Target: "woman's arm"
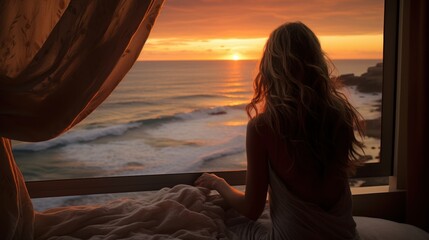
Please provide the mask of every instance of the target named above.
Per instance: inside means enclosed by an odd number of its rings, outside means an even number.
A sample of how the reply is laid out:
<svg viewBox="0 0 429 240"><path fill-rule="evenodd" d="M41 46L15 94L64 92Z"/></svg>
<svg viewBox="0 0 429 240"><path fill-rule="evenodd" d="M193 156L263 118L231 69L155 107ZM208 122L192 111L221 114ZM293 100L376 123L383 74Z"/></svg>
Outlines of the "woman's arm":
<svg viewBox="0 0 429 240"><path fill-rule="evenodd" d="M243 215L255 221L261 214L265 205L268 186L268 154L263 139L256 130L255 121L251 120L248 124L247 129L246 143L247 161L246 189L245 194L229 185L225 180L213 174L205 173L195 181L195 185L209 188L218 191L220 195L224 198L227 204Z"/></svg>

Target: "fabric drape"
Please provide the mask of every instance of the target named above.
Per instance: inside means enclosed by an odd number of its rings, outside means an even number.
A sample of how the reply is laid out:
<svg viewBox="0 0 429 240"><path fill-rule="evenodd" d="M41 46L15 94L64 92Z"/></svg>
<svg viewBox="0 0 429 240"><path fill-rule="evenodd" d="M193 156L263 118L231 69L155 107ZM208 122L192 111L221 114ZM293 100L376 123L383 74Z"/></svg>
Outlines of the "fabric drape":
<svg viewBox="0 0 429 240"><path fill-rule="evenodd" d="M404 49L410 57L402 60L406 62L406 73L404 78L408 83L408 127L407 179L407 222L423 229L429 232L429 178L428 174L429 166L429 154L427 140L429 133L429 128L428 124L429 116L429 74L428 70L429 62L429 40L428 36L429 32L429 3L425 0L415 0L411 1L404 1L404 7L407 11L406 15L407 17L404 28L408 29L408 34L403 36L407 44Z"/></svg>
<svg viewBox="0 0 429 240"><path fill-rule="evenodd" d="M25 141L40 141L50 139L68 130L87 116L110 94L131 67L137 58L148 36L164 0L90 0L63 0L29 1L1 0L0 5L0 182L0 236L4 239L33 239L33 210L23 177L13 158L10 139Z"/></svg>

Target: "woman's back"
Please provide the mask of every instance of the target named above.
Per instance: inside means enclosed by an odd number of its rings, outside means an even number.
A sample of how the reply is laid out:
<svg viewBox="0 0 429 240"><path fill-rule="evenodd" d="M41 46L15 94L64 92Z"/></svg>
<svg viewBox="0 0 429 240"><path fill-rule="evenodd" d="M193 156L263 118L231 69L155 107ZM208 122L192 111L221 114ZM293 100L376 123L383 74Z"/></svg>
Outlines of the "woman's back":
<svg viewBox="0 0 429 240"><path fill-rule="evenodd" d="M341 169L341 164L334 163L345 161L341 157L348 158L347 152L340 147L328 152L333 153L330 160L332 164L323 167L315 157L314 153L309 149L308 145L299 141L291 141L284 138L279 133L272 130L269 125L264 124L264 113L249 122L250 132L257 132L247 137L258 138L259 146L265 153L261 161L267 161L270 190L270 196L271 230L262 230L257 223L245 225L237 230L243 239L253 239L252 236L262 236L261 231L266 231L266 236L259 239L357 239L355 224L352 215L352 206L350 189L348 185L347 177ZM340 142L347 139L336 139ZM251 138L247 140L253 142Z"/></svg>
<svg viewBox="0 0 429 240"><path fill-rule="evenodd" d="M337 82L330 75L327 59L315 34L301 22L284 24L273 31L267 41L259 67L259 71L254 81L254 95L246 110L251 120L248 126L248 133L258 132L247 136L247 141L261 143L246 145L260 150L248 150L248 162L253 170L253 166L260 164L262 172L265 161L269 165L268 169L273 229L271 239L355 239L355 226L351 211L351 195L348 183L348 177L354 170L359 161L358 149L363 144L355 138L354 129L361 133L359 122L359 115L342 94L338 90ZM263 175L252 171L248 175Z"/></svg>
<svg viewBox="0 0 429 240"><path fill-rule="evenodd" d="M268 160L272 169L290 191L302 200L313 203L328 211L338 200L344 192L345 187L348 184L347 177L341 174L341 170L335 165L326 167L322 175L320 165L315 161L314 157L308 149L301 149L300 159L291 159L290 151L300 151L299 146L291 146L277 134L274 133L267 125L261 124L257 124L257 131L261 134L260 136L266 144L268 155ZM343 150L339 147L336 151L341 151L332 155L332 161L335 162L337 157L346 157Z"/></svg>
<svg viewBox="0 0 429 240"><path fill-rule="evenodd" d="M335 203L330 205L328 209L323 208L318 204L311 201L307 201L292 191L284 182L273 169L270 164L269 170L270 192L270 203L271 229L268 233L266 239L283 239L281 240L293 239L358 239L356 232L356 225L352 216L352 207L350 190L348 186L344 186L340 189L341 194L335 199Z"/></svg>

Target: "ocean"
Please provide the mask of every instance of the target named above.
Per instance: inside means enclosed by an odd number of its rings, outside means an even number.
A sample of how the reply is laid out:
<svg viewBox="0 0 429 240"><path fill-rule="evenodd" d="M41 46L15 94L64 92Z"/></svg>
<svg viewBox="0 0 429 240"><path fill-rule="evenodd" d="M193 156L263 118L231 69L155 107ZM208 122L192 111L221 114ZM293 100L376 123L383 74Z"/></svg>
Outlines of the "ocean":
<svg viewBox="0 0 429 240"><path fill-rule="evenodd" d="M84 120L67 133L49 141L34 143L14 142L13 150L16 161L27 181L38 180L110 176L174 173L205 171L239 170L246 169L245 142L245 134L248 118L244 110L252 95L252 83L257 67L257 61L149 61L137 62L109 98ZM375 107L381 98L381 93L361 93L351 86L342 89L366 120L380 117L380 111ZM373 66L382 60L334 60L338 75L352 73L358 76L367 71L368 67ZM366 153L375 157L379 153L380 139L369 137L365 139Z"/></svg>

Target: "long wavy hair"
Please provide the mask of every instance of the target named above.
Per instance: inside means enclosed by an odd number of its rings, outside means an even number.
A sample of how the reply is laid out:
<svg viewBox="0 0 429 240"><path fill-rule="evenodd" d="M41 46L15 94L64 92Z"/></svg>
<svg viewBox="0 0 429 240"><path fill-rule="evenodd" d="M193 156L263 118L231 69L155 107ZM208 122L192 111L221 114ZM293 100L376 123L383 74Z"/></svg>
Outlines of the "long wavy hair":
<svg viewBox="0 0 429 240"><path fill-rule="evenodd" d="M311 154L312 159L316 161L322 174L330 167L335 166L349 176L355 173L356 166L361 165L360 161L363 150L363 143L355 137L355 131L357 131L361 140L363 135L362 117L348 101L344 94L338 91L339 81L332 77L329 69L332 64L322 50L318 38L307 26L300 22L293 22L282 25L273 31L266 43L259 67L259 71L254 80L254 95L251 101L245 108L250 118L258 117L276 133L284 141L288 143L288 153L293 161L299 160L300 156Z"/></svg>

